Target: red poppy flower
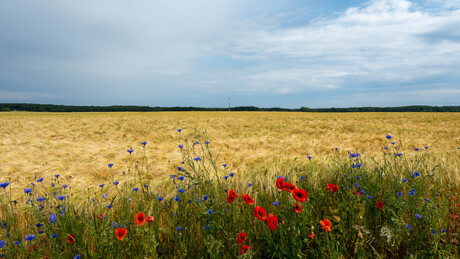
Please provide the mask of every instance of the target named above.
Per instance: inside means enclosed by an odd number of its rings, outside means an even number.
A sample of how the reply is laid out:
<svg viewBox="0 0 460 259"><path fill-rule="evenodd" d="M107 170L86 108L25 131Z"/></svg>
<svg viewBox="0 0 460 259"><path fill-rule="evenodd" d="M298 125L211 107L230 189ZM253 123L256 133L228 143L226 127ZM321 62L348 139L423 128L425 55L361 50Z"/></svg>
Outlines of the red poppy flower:
<svg viewBox="0 0 460 259"><path fill-rule="evenodd" d="M227 202L231 203L236 199L232 196L228 196L227 198Z"/></svg>
<svg viewBox="0 0 460 259"><path fill-rule="evenodd" d="M246 233L242 232L240 234L239 232L238 239L238 243L241 244L244 242L245 242L246 238Z"/></svg>
<svg viewBox="0 0 460 259"><path fill-rule="evenodd" d="M303 189L304 190L301 190L297 188L295 188L292 193L295 200L296 200L303 203L304 202L307 200L308 196L307 192Z"/></svg>
<svg viewBox="0 0 460 259"><path fill-rule="evenodd" d="M246 245L243 245L240 249L240 254L242 255L246 253L249 249L250 247Z"/></svg>
<svg viewBox="0 0 460 259"><path fill-rule="evenodd" d="M140 212L136 214L134 221L136 225L141 226L145 224L146 220L145 214L142 212Z"/></svg>
<svg viewBox="0 0 460 259"><path fill-rule="evenodd" d="M384 203L382 201L378 201L377 200L376 205L378 209L382 209L384 207Z"/></svg>
<svg viewBox="0 0 460 259"><path fill-rule="evenodd" d="M326 192L327 191L329 190L333 192L337 192L339 188L337 185L330 183L332 184L327 184Z"/></svg>
<svg viewBox="0 0 460 259"><path fill-rule="evenodd" d="M294 209L296 213L300 213L301 212L303 208L297 203L296 203L294 207Z"/></svg>
<svg viewBox="0 0 460 259"><path fill-rule="evenodd" d="M116 231L116 235L119 240L123 241L122 239L126 236L127 232L127 229L123 227L124 228L118 228Z"/></svg>
<svg viewBox="0 0 460 259"><path fill-rule="evenodd" d="M247 194L243 195L242 197L246 204L254 204L254 200Z"/></svg>
<svg viewBox="0 0 460 259"><path fill-rule="evenodd" d="M153 222L154 218L153 216L147 216L146 219L147 222Z"/></svg>
<svg viewBox="0 0 460 259"><path fill-rule="evenodd" d="M104 214L100 214L99 213L98 218L102 219L104 216Z"/></svg>
<svg viewBox="0 0 460 259"><path fill-rule="evenodd" d="M276 229L278 222L278 218L272 214L270 214L266 219L267 222L270 230L272 230L272 231Z"/></svg>
<svg viewBox="0 0 460 259"><path fill-rule="evenodd" d="M233 190L230 190L228 195L227 200L230 204L231 203L238 197L237 193Z"/></svg>
<svg viewBox="0 0 460 259"><path fill-rule="evenodd" d="M75 239L74 234L72 234L67 237L67 241L70 243L74 243L75 241Z"/></svg>
<svg viewBox="0 0 460 259"><path fill-rule="evenodd" d="M283 189L283 187L284 179L281 177L277 179L276 184L277 188L282 189Z"/></svg>
<svg viewBox="0 0 460 259"><path fill-rule="evenodd" d="M460 217L453 214L451 214L451 218L454 218L452 219L456 218Z"/></svg>
<svg viewBox="0 0 460 259"><path fill-rule="evenodd" d="M255 216L260 220L262 221L266 219L266 213L265 209L259 206L256 206L254 210L254 216Z"/></svg>
<svg viewBox="0 0 460 259"><path fill-rule="evenodd" d="M297 187L291 183L286 183L285 186L286 189L285 190L289 192L291 192Z"/></svg>
<svg viewBox="0 0 460 259"><path fill-rule="evenodd" d="M325 231L331 232L331 225L332 225L330 220L326 218L327 219L321 220L320 219L321 228L327 230Z"/></svg>
<svg viewBox="0 0 460 259"><path fill-rule="evenodd" d="M312 239L313 239L314 235L313 231L308 237Z"/></svg>

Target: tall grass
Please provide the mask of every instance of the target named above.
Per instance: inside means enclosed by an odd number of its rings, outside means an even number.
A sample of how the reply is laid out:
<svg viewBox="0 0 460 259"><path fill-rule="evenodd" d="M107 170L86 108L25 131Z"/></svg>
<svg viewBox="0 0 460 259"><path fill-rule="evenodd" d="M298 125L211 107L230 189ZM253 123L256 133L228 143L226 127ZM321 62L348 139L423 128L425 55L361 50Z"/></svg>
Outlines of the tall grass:
<svg viewBox="0 0 460 259"><path fill-rule="evenodd" d="M81 189L71 188L60 176L52 175L44 179L36 179L21 196L12 195L11 188L15 183L1 178L1 219L0 240L5 241L0 250L0 254L8 258L72 258L76 256L106 258L185 258L230 258L239 256L261 258L286 258L305 257L326 258L369 257L376 258L427 257L458 258L459 202L456 198L459 190L455 183L444 180L445 169L427 149L416 151L388 143L389 149L382 149L381 154L368 156L364 154L345 152L338 149L321 162L314 156L285 160L276 160L241 172L223 163L215 146L205 135L197 135L190 141L179 132L181 160L167 182L158 185L148 177L152 166L148 160L149 144L141 145L137 152L125 154L131 158L125 166L109 166L109 181L90 184ZM308 193L306 202L297 201L287 184L278 186L282 181ZM153 217L153 221L142 224L134 222L140 212ZM278 223L254 216L257 205L266 210L266 218L275 219ZM126 227L127 235L119 240L116 231ZM240 233L246 233L246 240L241 244L237 238ZM241 199L246 193L253 201L252 205ZM232 189L238 197L234 200L229 198ZM296 203L303 208L299 213L294 210ZM324 224L330 220L330 232ZM243 256L243 248L249 248ZM336 185L337 189L327 187Z"/></svg>

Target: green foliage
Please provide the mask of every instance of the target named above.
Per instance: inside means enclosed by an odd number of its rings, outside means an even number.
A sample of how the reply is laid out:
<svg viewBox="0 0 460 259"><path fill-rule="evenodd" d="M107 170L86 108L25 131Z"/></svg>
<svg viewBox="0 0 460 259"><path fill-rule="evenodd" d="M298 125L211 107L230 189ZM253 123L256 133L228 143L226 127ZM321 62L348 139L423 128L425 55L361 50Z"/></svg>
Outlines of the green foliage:
<svg viewBox="0 0 460 259"><path fill-rule="evenodd" d="M124 106L120 105L106 106L75 106L63 105L41 104L17 103L0 103L0 111L21 111L44 112L150 112L173 111L228 111L230 108L215 108L193 107L166 107L134 106ZM298 109L292 109L275 107L267 108L261 108L253 106L246 106L232 107L230 111L268 111L291 112L460 112L460 106L433 106L416 105L412 106L390 107L360 107L338 108L312 108L302 107Z"/></svg>
<svg viewBox="0 0 460 259"><path fill-rule="evenodd" d="M241 231L248 235L244 245L251 247L244 257L267 258L333 258L358 257L362 258L439 257L459 257L458 246L453 240L458 240L459 222L450 215L459 213L454 197L459 192L451 187L453 183L441 184L436 169L425 167L431 157L424 150L409 158L384 151L381 157L350 156L337 151L328 164L324 165L308 159L273 164L287 181L308 192L308 200L302 203L296 201L291 192L280 190L274 185L279 175L268 175L268 168L255 168L246 174L240 172L230 177L230 168L222 166L206 139L191 143L182 137L183 166L170 179L170 187L152 188L153 183L143 180L149 169L144 150L140 152L143 159L137 159L131 154L134 167L122 174L111 168L111 182L102 187L92 185L81 191L64 188L60 178L54 177L32 184L32 192L21 197L11 197L11 184L1 194L1 223L7 223L0 230L0 239L7 243L0 251L10 257L23 258L29 257L72 258L76 255L99 258L152 258L161 257L200 258L204 257L231 258L240 256L241 245L236 240ZM259 220L254 216L254 206L260 206L278 218L277 229L270 230L267 222ZM133 220L138 211L155 218L139 227ZM115 230L126 226L127 233L122 242L116 238ZM232 204L226 201L230 189L238 192L238 197ZM331 220L331 233L321 228L320 220ZM254 199L254 204L246 204L241 198L245 193ZM340 187L336 193L325 188L330 182ZM297 202L304 208L299 214L293 210ZM36 235L33 241L24 241L25 235ZM76 241L70 244L67 239L73 233ZM53 213L58 219L51 224L50 217ZM379 200L385 204L380 210L376 204ZM57 200L58 196L66 196L64 200ZM37 201L38 197L44 197L46 201ZM13 241L20 241L21 245L14 245ZM44 226L35 227L38 222Z"/></svg>

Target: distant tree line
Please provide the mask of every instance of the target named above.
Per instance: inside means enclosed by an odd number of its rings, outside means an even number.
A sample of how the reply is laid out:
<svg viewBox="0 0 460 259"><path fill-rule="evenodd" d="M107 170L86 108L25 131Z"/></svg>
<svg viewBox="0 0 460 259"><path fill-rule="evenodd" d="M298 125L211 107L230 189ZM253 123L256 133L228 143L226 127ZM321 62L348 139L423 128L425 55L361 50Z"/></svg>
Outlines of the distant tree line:
<svg viewBox="0 0 460 259"><path fill-rule="evenodd" d="M136 112L184 111L267 111L278 111L301 112L460 112L460 106L427 106L421 105L392 107L361 107L339 108L314 108L302 107L299 109L291 109L274 107L272 108L261 108L253 106L243 106L228 108L213 108L191 107L166 107L134 106L124 106L120 105L110 106L75 106L63 105L41 104L17 103L0 103L0 111L21 111L44 112Z"/></svg>

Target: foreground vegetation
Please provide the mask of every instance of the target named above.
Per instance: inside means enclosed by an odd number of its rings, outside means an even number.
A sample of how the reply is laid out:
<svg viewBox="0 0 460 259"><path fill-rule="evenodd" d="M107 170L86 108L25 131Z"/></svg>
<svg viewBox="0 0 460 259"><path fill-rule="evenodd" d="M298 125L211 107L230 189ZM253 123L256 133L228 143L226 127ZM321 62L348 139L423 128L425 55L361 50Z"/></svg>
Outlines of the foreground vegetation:
<svg viewBox="0 0 460 259"><path fill-rule="evenodd" d="M15 258L35 257L70 258L100 257L105 258L149 257L224 257L324 257L328 258L349 257L459 257L458 239L459 225L458 183L445 177L457 165L444 166L438 158L443 156L433 156L429 146L406 147L389 135L380 137L384 144L375 155L343 151L339 148L334 148L331 155L321 162L313 155L249 168L244 172L238 171L219 156L219 148L203 134L189 140L179 131L179 144L176 148L181 157L168 181L157 184L148 177L152 166L148 159L150 143L144 142L124 154L129 158L124 165L108 164L109 180L74 188L58 174L36 179L28 185L22 185L23 193L19 195L10 191L15 182L5 178L0 179L1 203L0 256Z"/></svg>

